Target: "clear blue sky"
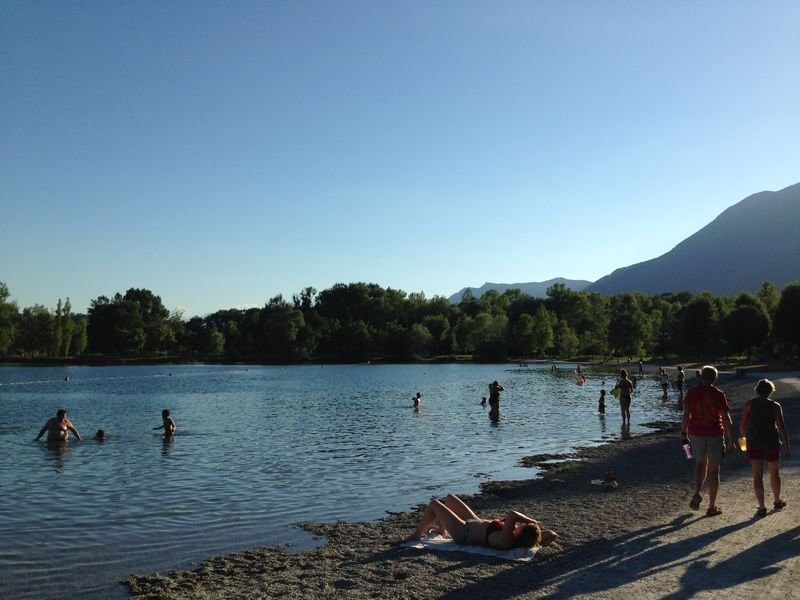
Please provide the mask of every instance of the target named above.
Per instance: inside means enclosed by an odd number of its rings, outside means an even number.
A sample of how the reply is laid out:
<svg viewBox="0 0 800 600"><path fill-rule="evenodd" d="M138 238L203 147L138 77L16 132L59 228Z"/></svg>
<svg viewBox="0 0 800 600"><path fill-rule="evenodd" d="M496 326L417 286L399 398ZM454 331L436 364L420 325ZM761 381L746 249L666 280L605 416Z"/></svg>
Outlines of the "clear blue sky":
<svg viewBox="0 0 800 600"><path fill-rule="evenodd" d="M501 2L441 1L31 2L0 0L0 276L21 308L69 297L75 312L85 312L92 299L137 287L153 290L169 309L184 309L186 317L225 308L259 306L275 295L363 280L433 297L484 283L540 281L555 277L595 280L617 268L663 254L739 200L757 191L779 189L800 181L800 3L718 1Z"/></svg>

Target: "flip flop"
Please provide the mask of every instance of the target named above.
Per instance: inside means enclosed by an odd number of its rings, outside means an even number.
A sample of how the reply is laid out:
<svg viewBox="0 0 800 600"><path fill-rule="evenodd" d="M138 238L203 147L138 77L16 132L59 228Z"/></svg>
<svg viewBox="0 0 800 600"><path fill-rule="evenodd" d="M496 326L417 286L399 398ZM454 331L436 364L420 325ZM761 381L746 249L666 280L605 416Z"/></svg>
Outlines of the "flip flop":
<svg viewBox="0 0 800 600"><path fill-rule="evenodd" d="M766 507L761 507L757 509L756 515L757 517L762 518L766 516L767 515L767 511Z"/></svg>
<svg viewBox="0 0 800 600"><path fill-rule="evenodd" d="M699 510L700 505L702 501L702 498L699 493L695 493L691 500L689 505L692 510Z"/></svg>
<svg viewBox="0 0 800 600"><path fill-rule="evenodd" d="M786 502L782 500L779 500L774 502L774 509L775 511L779 511L781 510L786 506Z"/></svg>
<svg viewBox="0 0 800 600"><path fill-rule="evenodd" d="M710 517L711 516L716 516L722 514L722 510L718 507L716 506L710 506L706 512L706 516Z"/></svg>

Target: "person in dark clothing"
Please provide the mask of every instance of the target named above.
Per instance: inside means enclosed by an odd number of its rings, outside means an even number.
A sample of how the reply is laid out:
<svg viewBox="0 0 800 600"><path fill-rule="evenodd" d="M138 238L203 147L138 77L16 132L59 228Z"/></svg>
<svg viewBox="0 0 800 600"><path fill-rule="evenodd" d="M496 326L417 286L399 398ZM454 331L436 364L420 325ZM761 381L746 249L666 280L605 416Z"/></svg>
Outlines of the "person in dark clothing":
<svg viewBox="0 0 800 600"><path fill-rule="evenodd" d="M781 448L784 458L790 458L791 452L781 404L769 398L775 391L775 385L768 379L761 379L754 389L758 396L747 401L743 408L740 426L740 435L746 438L746 450L751 463L755 496L758 502L757 516L764 517L767 513L763 481L763 460L767 461L774 502L773 507L777 512L785 507L786 503L781 497L781 481L779 471Z"/></svg>

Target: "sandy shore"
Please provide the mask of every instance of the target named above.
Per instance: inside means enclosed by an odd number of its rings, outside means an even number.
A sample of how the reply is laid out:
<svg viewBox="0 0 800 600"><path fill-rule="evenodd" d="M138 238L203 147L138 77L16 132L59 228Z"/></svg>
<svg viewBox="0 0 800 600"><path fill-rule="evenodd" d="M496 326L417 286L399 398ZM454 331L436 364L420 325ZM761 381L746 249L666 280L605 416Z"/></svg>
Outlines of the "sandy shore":
<svg viewBox="0 0 800 600"><path fill-rule="evenodd" d="M800 530L798 526L800 477L796 458L781 466L788 509L756 521L749 462L743 454L727 458L722 468L723 484L717 501L724 515L708 518L687 508L693 491L693 464L684 458L679 445L679 425L675 422L651 434L581 451L573 460L535 480L487 483L469 502L481 516L501 516L512 507L535 517L561 535L560 548L542 548L532 563L516 563L463 553L428 552L399 546L418 524L419 512L397 514L375 523L305 524L306 529L329 540L323 547L297 554L272 547L210 559L192 570L130 577L127 583L135 598L511 598L619 597L622 592L637 598L689 598L721 593L738 599L769 588L767 597L786 598L800 577ZM800 457L800 379L774 376L779 389L775 397L783 404L793 447ZM720 384L732 402L736 429L741 403L751 397L756 375L740 379L722 378ZM589 482L613 470L620 486L607 492ZM767 480L768 507L772 503Z"/></svg>

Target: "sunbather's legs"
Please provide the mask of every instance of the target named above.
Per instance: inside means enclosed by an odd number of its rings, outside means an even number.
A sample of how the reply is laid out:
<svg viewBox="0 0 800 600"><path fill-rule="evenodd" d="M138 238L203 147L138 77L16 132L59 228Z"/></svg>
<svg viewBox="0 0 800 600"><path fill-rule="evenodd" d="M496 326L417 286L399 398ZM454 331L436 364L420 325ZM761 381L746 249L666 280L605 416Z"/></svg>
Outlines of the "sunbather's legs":
<svg viewBox="0 0 800 600"><path fill-rule="evenodd" d="M479 520L480 518L473 512L471 508L458 497L449 493L445 500L444 504L448 508L460 518L465 521L472 519Z"/></svg>
<svg viewBox="0 0 800 600"><path fill-rule="evenodd" d="M465 521L460 518L454 512L439 501L434 499L429 504L415 533L416 539L421 539L427 532L430 527L438 520L442 534L448 533L455 540L461 540L464 536Z"/></svg>

